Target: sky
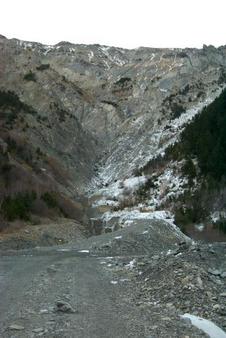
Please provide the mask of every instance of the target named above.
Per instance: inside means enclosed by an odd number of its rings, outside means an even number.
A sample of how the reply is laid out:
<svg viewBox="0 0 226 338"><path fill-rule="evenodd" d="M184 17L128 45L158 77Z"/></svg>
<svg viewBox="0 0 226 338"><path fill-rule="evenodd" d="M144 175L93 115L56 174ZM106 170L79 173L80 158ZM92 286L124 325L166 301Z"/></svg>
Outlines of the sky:
<svg viewBox="0 0 226 338"><path fill-rule="evenodd" d="M97 44L128 48L136 48L141 46L150 47L164 47L173 48L194 47L201 48L204 44L218 46L226 44L226 0L100 0L2 0L1 5L0 33L8 38L16 38L24 40L41 42L45 44L55 44L61 41L69 41L74 43Z"/></svg>

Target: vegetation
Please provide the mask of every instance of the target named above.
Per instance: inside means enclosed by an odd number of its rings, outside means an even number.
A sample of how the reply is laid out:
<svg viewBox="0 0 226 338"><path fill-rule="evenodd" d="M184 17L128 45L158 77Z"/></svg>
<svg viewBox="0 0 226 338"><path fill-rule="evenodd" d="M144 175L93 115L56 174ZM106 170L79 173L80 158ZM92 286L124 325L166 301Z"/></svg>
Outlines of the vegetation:
<svg viewBox="0 0 226 338"><path fill-rule="evenodd" d="M181 136L182 146L181 150L186 155L192 155L196 157L202 174L206 176L210 176L219 181L226 175L226 90L224 90L220 96L211 104L203 109L203 111L193 119L192 123L187 126Z"/></svg>
<svg viewBox="0 0 226 338"><path fill-rule="evenodd" d="M36 67L36 68L38 71L42 71L46 70L50 68L50 64L41 64L41 65Z"/></svg>
<svg viewBox="0 0 226 338"><path fill-rule="evenodd" d="M200 114L196 115L190 124L183 131L179 142L168 147L165 152L165 156L159 156L149 161L144 167L139 169L136 173L137 175L144 174L152 174L155 170L160 170L166 166L169 161L173 161L178 162L184 160L182 171L183 175L188 177L188 186L191 188L194 184L194 178L198 176L200 185L196 188L196 192L190 189L175 202L174 213L175 211L175 220L177 225L184 226L187 224L200 222L206 218L213 203L219 195L219 191L222 191L226 185L226 90L223 90L220 96L211 104L203 109ZM225 229L226 221L218 223L219 228ZM139 191L143 195L144 191ZM185 88L186 92L189 88Z"/></svg>
<svg viewBox="0 0 226 338"><path fill-rule="evenodd" d="M0 90L0 114L6 117L6 119L14 121L17 117L19 113L23 111L23 112L28 114L35 115L36 111L31 107L20 100L17 94L11 91L2 91ZM7 110L7 113L4 113L5 110Z"/></svg>
<svg viewBox="0 0 226 338"><path fill-rule="evenodd" d="M58 207L57 199L56 198L56 194L52 192L45 192L41 197L42 200L46 203L49 208L54 208Z"/></svg>
<svg viewBox="0 0 226 338"><path fill-rule="evenodd" d="M181 105L177 103L172 103L171 105L172 117L171 115L172 119L174 119L178 118L181 114L185 112L185 108Z"/></svg>
<svg viewBox="0 0 226 338"><path fill-rule="evenodd" d="M214 228L216 228L220 230L221 232L226 233L226 219L220 218L222 219L220 219L214 223Z"/></svg>
<svg viewBox="0 0 226 338"><path fill-rule="evenodd" d="M18 97L14 92L10 91L0 91L0 108L5 107L5 106L8 107L8 106L17 108L18 110L22 109L23 105L21 101L20 101Z"/></svg>
<svg viewBox="0 0 226 338"><path fill-rule="evenodd" d="M189 181L189 185L193 184L192 183L192 181L197 175L197 173L196 168L191 158L189 157L187 157L183 166L182 167L182 171L183 175L188 177Z"/></svg>
<svg viewBox="0 0 226 338"><path fill-rule="evenodd" d="M131 78L127 77L123 77L119 79L115 84L115 85L119 85L122 86L126 85L132 81Z"/></svg>
<svg viewBox="0 0 226 338"><path fill-rule="evenodd" d="M29 81L37 82L35 81L37 81L35 73L34 73L30 70L29 72L24 75L24 80Z"/></svg>
<svg viewBox="0 0 226 338"><path fill-rule="evenodd" d="M205 219L208 214L208 207L207 207L209 195L206 192L206 188L202 187L194 193L192 195L190 191L185 192L183 196L180 196L180 201L181 203L175 209L175 224L176 224L181 227L182 226L193 223L197 223Z"/></svg>
<svg viewBox="0 0 226 338"><path fill-rule="evenodd" d="M137 191L135 193L136 196L136 200L141 201L143 201L148 198L148 197L150 193L150 189L155 187L155 186L152 179L150 177L146 182L145 184L141 185Z"/></svg>
<svg viewBox="0 0 226 338"><path fill-rule="evenodd" d="M34 192L28 193L30 192L25 192L27 193L19 193L14 197L5 197L1 205L1 214L9 221L13 221L16 219L26 220L26 221L30 219L30 213L33 203L36 199L36 193Z"/></svg>

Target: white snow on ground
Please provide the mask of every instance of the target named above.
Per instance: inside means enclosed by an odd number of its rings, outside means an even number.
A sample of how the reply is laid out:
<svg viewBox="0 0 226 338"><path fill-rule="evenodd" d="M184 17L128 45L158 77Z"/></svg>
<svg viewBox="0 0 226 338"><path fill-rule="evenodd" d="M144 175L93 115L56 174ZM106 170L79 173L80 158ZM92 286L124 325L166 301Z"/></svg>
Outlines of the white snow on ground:
<svg viewBox="0 0 226 338"><path fill-rule="evenodd" d="M119 66L123 66L126 63L125 60L120 59L119 57L115 55L111 55L109 52L109 49L110 51L111 47L106 46L103 46L99 47L99 48L104 55L113 63ZM109 66L108 63L107 65Z"/></svg>
<svg viewBox="0 0 226 338"><path fill-rule="evenodd" d="M89 62L91 62L94 56L93 50L92 52L91 50L88 54Z"/></svg>
<svg viewBox="0 0 226 338"><path fill-rule="evenodd" d="M106 205L114 207L114 206L116 207L118 206L118 202L116 201L115 201L108 199L101 199L96 201L91 205L94 207L102 206Z"/></svg>
<svg viewBox="0 0 226 338"><path fill-rule="evenodd" d="M134 169L142 167L149 161L160 155L164 155L165 149L170 145L174 144L178 139L180 134L183 130L188 122L191 121L194 116L200 112L203 107L211 103L221 92L223 88L219 88L216 92L212 93L204 100L198 103L174 120L165 122L161 127L157 126L148 133L142 134L135 143L132 144L130 135L125 135L122 137L118 137L117 144L118 151L112 153L107 160L99 172L99 182L107 183L109 184L108 189L111 189L110 184L119 176L118 173L122 171L122 175L131 175ZM146 126L148 117L143 115L130 122L135 125L138 130ZM121 154L123 162L119 165L115 157L129 144L131 148L130 152L125 152ZM95 188L96 179L95 178L88 188ZM169 127L166 129L166 125Z"/></svg>
<svg viewBox="0 0 226 338"><path fill-rule="evenodd" d="M152 61L155 57L155 53L152 53L150 61Z"/></svg>
<svg viewBox="0 0 226 338"><path fill-rule="evenodd" d="M226 217L226 212L222 211L216 211L212 213L211 213L210 217L211 219L214 223L222 219L224 219L225 221Z"/></svg>
<svg viewBox="0 0 226 338"><path fill-rule="evenodd" d="M127 179L124 181L123 182L124 187L129 188L132 190L136 190L136 188L141 186L145 184L147 180L147 177L145 176L139 176L137 177L131 177Z"/></svg>
<svg viewBox="0 0 226 338"><path fill-rule="evenodd" d="M89 253L89 250L81 250L77 252L84 253Z"/></svg>
<svg viewBox="0 0 226 338"><path fill-rule="evenodd" d="M136 259L133 259L133 260L129 262L129 263L124 266L129 269L133 269L135 267L136 263Z"/></svg>
<svg viewBox="0 0 226 338"><path fill-rule="evenodd" d="M155 186L151 191L150 198L147 202L146 206L141 203L137 205L137 208L144 208L149 205L153 211L158 208L172 198L178 198L185 191L188 180L186 177L182 176L179 169L183 162L177 163L171 162L164 172L153 178L153 182ZM115 182L111 185L98 191L97 200L96 199L92 205L94 207L108 205L106 206L118 207L120 203L127 199L132 201L137 190L144 185L148 181L148 177L143 175L138 177L132 177L123 181L119 181ZM99 193L100 195L100 199L98 199Z"/></svg>
<svg viewBox="0 0 226 338"><path fill-rule="evenodd" d="M176 198L183 194L186 188L187 182L188 184L188 180L186 177L182 176L179 169L180 169L181 163L177 163L171 162L165 170L165 171L158 176L154 181L155 187L152 192L151 197L148 203L151 206L156 207L154 208L159 207L169 199L173 197Z"/></svg>
<svg viewBox="0 0 226 338"><path fill-rule="evenodd" d="M118 281L111 281L110 283L114 285L118 284Z"/></svg>
<svg viewBox="0 0 226 338"><path fill-rule="evenodd" d="M140 176L136 177L131 177L122 181L117 181L110 185L104 188L98 190L97 200L91 205L94 207L105 205L114 206L118 206L119 202L118 201L124 198L121 196L127 192L133 193L143 185L145 184L147 180L147 176ZM101 196L99 200L98 196Z"/></svg>
<svg viewBox="0 0 226 338"><path fill-rule="evenodd" d="M166 222L176 230L179 231L177 227L174 223L174 218L172 214L168 211L163 210L159 211L149 212L139 212L141 211L135 209L131 210L127 210L125 209L121 211L109 212L107 212L102 215L102 218L106 223L112 219L112 218L117 217L119 218L119 221L118 221L121 226L128 226L128 225L133 223L134 220L152 220L154 219L159 220L163 220Z"/></svg>
<svg viewBox="0 0 226 338"><path fill-rule="evenodd" d="M59 252L68 252L72 249L64 248L61 248L56 250Z"/></svg>
<svg viewBox="0 0 226 338"><path fill-rule="evenodd" d="M179 316L183 319L189 319L194 326L195 326L207 334L211 338L226 338L226 333L220 328L217 325L210 321L194 315L188 314L186 312L186 314Z"/></svg>

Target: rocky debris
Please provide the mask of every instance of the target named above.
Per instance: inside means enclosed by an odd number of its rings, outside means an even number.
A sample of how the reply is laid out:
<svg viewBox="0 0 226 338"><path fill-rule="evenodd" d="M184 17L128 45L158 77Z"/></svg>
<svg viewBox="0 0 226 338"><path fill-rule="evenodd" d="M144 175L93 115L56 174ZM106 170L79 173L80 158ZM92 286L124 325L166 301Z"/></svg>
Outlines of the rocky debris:
<svg viewBox="0 0 226 338"><path fill-rule="evenodd" d="M36 333L40 333L44 331L44 329L42 328L35 328L37 329L33 329L32 332Z"/></svg>
<svg viewBox="0 0 226 338"><path fill-rule="evenodd" d="M60 245L74 241L83 239L87 237L87 232L84 228L84 226L78 223L74 220L66 219L58 219L53 223L48 222L45 224L39 225L35 225L31 226L30 224L25 227L20 229L15 232L0 234L0 250L4 251L9 250L17 250L28 249L36 247L45 247L49 246Z"/></svg>
<svg viewBox="0 0 226 338"><path fill-rule="evenodd" d="M25 327L21 325L15 324L13 324L9 326L9 330L11 330L20 331L25 329Z"/></svg>
<svg viewBox="0 0 226 338"><path fill-rule="evenodd" d="M112 272L118 283L127 279L128 293L128 297L139 307L140 307L149 314L152 322L155 320L158 324L156 328L153 325L151 334L161 337L168 336L167 329L174 326L171 324L177 322L179 316L188 313L211 320L224 330L226 327L226 309L225 300L226 294L225 290L226 286L226 281L221 276L222 271L225 269L226 243L213 244L214 254L212 254L209 246L204 244L196 244L194 243L190 246L179 244L177 249L151 256L123 257L111 257L105 260L106 264L101 263L105 269ZM200 331L195 337L204 336ZM186 325L186 331L190 327L188 322ZM182 325L178 322L178 328ZM175 334L175 337L182 337Z"/></svg>
<svg viewBox="0 0 226 338"><path fill-rule="evenodd" d="M11 305L11 291L7 299L9 310L0 329L0 334L5 338L12 338L8 326L17 318L26 320L25 330L17 333L17 338L42 336L47 338L60 337L73 337L76 329L76 337L107 337L106 330L111 329L116 337L127 337L180 338L184 337L197 338L206 337L204 333L200 331L189 322L185 322L180 319L180 315L187 313L211 320L225 331L226 327L226 309L225 302L226 280L218 274L212 274L208 271L226 271L226 243L221 243L210 245L180 239L175 243L174 237L162 246L155 246L149 241L149 250L135 256L129 247L138 245L130 231L136 231L129 227L122 232L107 234L87 239L80 243L80 248L75 245L61 248L41 248L35 250L16 252L13 257L3 257L7 269L2 271L7 274L10 266L20 268L20 263L24 263L24 270L28 265L33 277L29 274L29 288L23 291L21 301ZM108 243L111 251L100 251L100 255L95 254L91 251L87 254L80 253L95 243L96 248ZM145 234L151 237L150 230L147 234L147 224L137 228L137 241L141 241ZM112 242L121 242L122 255L118 255L117 247L112 246ZM18 284L15 280L13 292L18 289ZM57 272L49 272L49 268L57 269ZM23 287L28 280L25 276ZM94 328L98 330L95 336ZM10 273L7 278L12 278Z"/></svg>
<svg viewBox="0 0 226 338"><path fill-rule="evenodd" d="M107 256L116 255L154 255L158 252L164 251L169 249L176 254L175 255L185 250L186 247L190 245L192 241L187 237L177 228L176 231L173 225L164 220L150 219L146 219L144 215L144 219L136 219L131 222L129 226L126 226L122 229L117 231L117 233L107 233L90 239L90 253L97 255L109 255ZM177 243L185 243L178 246Z"/></svg>
<svg viewBox="0 0 226 338"><path fill-rule="evenodd" d="M76 310L67 302L60 300L56 302L56 307L55 311L57 312L70 313L76 313Z"/></svg>
<svg viewBox="0 0 226 338"><path fill-rule="evenodd" d="M213 275L216 276L221 276L221 271L217 270L218 269L212 270L213 269L208 269L208 272Z"/></svg>
<svg viewBox="0 0 226 338"><path fill-rule="evenodd" d="M59 270L53 265L51 265L51 266L47 268L47 272L51 274L51 273L55 273Z"/></svg>

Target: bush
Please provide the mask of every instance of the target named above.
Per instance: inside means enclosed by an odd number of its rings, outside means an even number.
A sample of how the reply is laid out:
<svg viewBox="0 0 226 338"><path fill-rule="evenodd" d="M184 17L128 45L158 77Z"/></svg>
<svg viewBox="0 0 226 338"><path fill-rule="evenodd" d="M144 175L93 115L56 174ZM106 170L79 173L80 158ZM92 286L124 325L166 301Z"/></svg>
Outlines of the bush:
<svg viewBox="0 0 226 338"><path fill-rule="evenodd" d="M54 208L58 207L57 199L56 198L56 194L52 192L45 192L41 197L42 200L46 203L49 208Z"/></svg>
<svg viewBox="0 0 226 338"><path fill-rule="evenodd" d="M38 71L42 71L46 70L50 68L50 65L48 64L41 64L41 65L36 67L36 68Z"/></svg>
<svg viewBox="0 0 226 338"><path fill-rule="evenodd" d="M185 112L185 108L183 106L176 103L172 103L171 105L172 119L176 119L176 118L180 117L181 114Z"/></svg>
<svg viewBox="0 0 226 338"><path fill-rule="evenodd" d="M33 203L36 198L36 194L35 192L27 193L29 192L25 193L18 193L15 197L11 197L9 196L4 198L4 199L1 206L1 212L4 217L9 221L13 221L17 219L26 220L27 222L30 218L30 213L32 206Z"/></svg>
<svg viewBox="0 0 226 338"><path fill-rule="evenodd" d="M18 95L11 91L1 91L0 89L0 108L7 109L7 112L9 109L9 113L5 114L9 122L17 117L18 113L22 111L25 113L27 113L33 115L37 114L32 107L24 103L19 99Z"/></svg>
<svg viewBox="0 0 226 338"><path fill-rule="evenodd" d="M226 219L220 218L222 219L220 219L214 223L214 228L216 228L220 230L221 232L226 233Z"/></svg>
<svg viewBox="0 0 226 338"><path fill-rule="evenodd" d="M153 182L152 178L150 178L144 183L146 184L141 185L137 191L135 193L136 196L138 201L143 201L149 197L150 189L155 187L154 183Z"/></svg>
<svg viewBox="0 0 226 338"><path fill-rule="evenodd" d="M119 79L115 84L116 85L123 86L127 85L132 81L131 78L127 77L123 77Z"/></svg>
<svg viewBox="0 0 226 338"><path fill-rule="evenodd" d="M4 106L8 107L9 106L14 107L20 110L22 107L22 103L19 99L17 95L13 92L9 91L0 91L0 107L4 107Z"/></svg>
<svg viewBox="0 0 226 338"><path fill-rule="evenodd" d="M31 71L28 72L28 73L24 75L24 80L29 81L37 82L36 81L36 77L35 73L34 73Z"/></svg>
<svg viewBox="0 0 226 338"><path fill-rule="evenodd" d="M191 158L189 157L188 157L185 162L183 166L182 167L182 172L183 174L191 179L195 178L196 176L196 169L194 164Z"/></svg>

